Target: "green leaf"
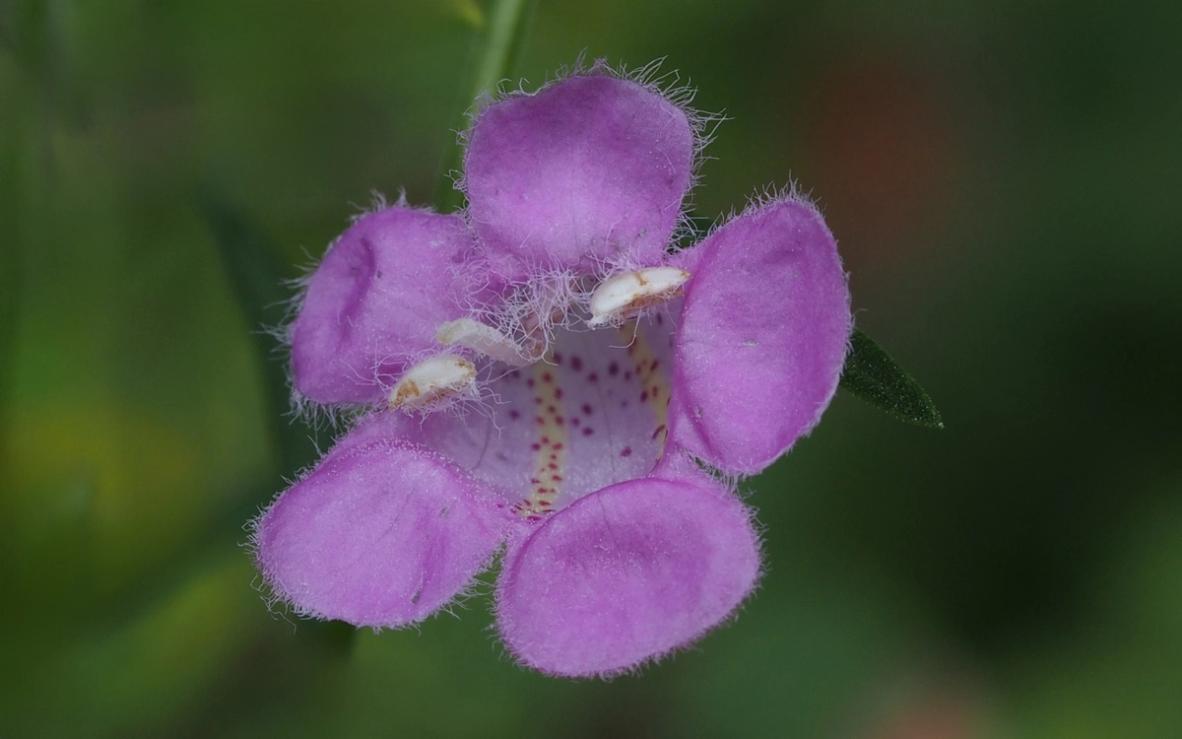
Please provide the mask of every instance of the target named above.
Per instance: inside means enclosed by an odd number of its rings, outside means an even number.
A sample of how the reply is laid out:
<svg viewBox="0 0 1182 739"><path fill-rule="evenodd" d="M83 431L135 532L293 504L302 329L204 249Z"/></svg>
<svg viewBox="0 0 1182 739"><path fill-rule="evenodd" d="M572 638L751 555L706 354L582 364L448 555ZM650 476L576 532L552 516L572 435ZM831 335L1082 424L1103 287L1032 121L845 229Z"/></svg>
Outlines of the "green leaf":
<svg viewBox="0 0 1182 739"><path fill-rule="evenodd" d="M0 250L0 462L9 470L7 454L11 447L7 442L9 433L16 433L9 427L9 407L15 394L12 385L17 355L16 349L23 271L21 248L21 233L17 232L15 239L18 246ZM0 220L6 223L19 224L20 220L16 218L15 198L10 199L6 197L0 205ZM8 187L0 187L0 193L7 195Z"/></svg>
<svg viewBox="0 0 1182 739"><path fill-rule="evenodd" d="M908 423L931 428L943 428L943 421L933 401L923 388L894 361L887 353L865 334L855 329L851 337L851 350L843 370L840 386L865 401Z"/></svg>
<svg viewBox="0 0 1182 739"><path fill-rule="evenodd" d="M198 196L199 206L213 233L221 260L248 327L252 332L263 376L267 418L271 420L281 473L291 476L315 459L317 443L305 425L289 422L290 395L283 354L277 341L267 329L281 324L285 317L284 311L290 297L272 241L240 211L228 202L212 188L205 187ZM327 646L333 653L348 653L354 642L355 628L340 622L307 622L300 625L312 641ZM267 500L273 490L268 486L245 498L242 507L235 507L215 521L215 530L241 536L241 523L257 510L258 503Z"/></svg>
<svg viewBox="0 0 1182 739"><path fill-rule="evenodd" d="M283 324L285 307L292 296L284 286L284 278L271 240L242 213L211 188L205 188L198 197L200 208L212 230L222 263L248 328L252 333L262 371L268 418L272 419L273 437L276 441L280 466L284 474L292 475L314 459L315 445L304 425L290 422L287 416L291 403L283 353L280 344L268 330Z"/></svg>

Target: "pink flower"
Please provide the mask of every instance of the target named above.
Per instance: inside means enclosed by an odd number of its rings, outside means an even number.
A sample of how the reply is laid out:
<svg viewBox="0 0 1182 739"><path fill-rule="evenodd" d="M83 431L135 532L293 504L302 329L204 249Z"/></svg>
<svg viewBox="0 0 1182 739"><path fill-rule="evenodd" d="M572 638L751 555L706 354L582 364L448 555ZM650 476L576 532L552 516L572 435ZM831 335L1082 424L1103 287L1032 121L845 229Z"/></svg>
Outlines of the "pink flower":
<svg viewBox="0 0 1182 739"><path fill-rule="evenodd" d="M599 65L529 94L512 94L482 110L468 133L463 186L470 204L462 215L441 215L399 204L364 215L334 244L311 279L291 335L295 391L311 403L376 406L305 476L277 499L256 522L258 564L272 590L302 614L377 628L395 628L421 621L461 595L504 547L496 597L499 634L522 664L557 676L603 676L625 671L693 642L733 613L757 581L761 562L751 514L728 485L702 465L734 477L759 473L816 424L836 389L851 327L848 289L834 240L815 207L791 195L767 199L722 225L691 250L669 252L704 136L697 117L650 85L622 78Z"/></svg>

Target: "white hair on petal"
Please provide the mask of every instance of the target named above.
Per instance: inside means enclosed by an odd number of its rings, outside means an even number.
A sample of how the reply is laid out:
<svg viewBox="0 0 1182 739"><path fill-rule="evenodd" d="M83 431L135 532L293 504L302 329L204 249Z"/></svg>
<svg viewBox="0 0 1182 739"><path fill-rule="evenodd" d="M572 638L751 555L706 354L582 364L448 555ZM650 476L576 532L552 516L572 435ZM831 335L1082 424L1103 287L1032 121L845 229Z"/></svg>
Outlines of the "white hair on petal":
<svg viewBox="0 0 1182 739"><path fill-rule="evenodd" d="M795 202L803 204L820 214L819 202L810 191L802 190L797 180L790 176L786 184L780 185L768 184L758 188L746 198L744 205L741 209L732 208L714 219L709 227L704 232L701 237L703 241L728 224L738 218L753 215L774 205L785 202Z"/></svg>

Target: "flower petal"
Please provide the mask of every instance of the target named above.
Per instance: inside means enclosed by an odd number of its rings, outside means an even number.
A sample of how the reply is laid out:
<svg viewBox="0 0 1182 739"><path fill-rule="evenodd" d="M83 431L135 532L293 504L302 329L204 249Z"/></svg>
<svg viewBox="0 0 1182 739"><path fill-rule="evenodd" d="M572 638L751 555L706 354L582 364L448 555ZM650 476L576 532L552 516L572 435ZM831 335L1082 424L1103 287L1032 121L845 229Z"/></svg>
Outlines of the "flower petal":
<svg viewBox="0 0 1182 739"><path fill-rule="evenodd" d="M747 511L731 492L717 484L648 478L620 483L590 495L553 515L529 537L510 551L498 587L498 623L507 646L523 663L547 673L574 677L617 674L691 643L728 616L752 589L759 572L759 550Z"/></svg>
<svg viewBox="0 0 1182 739"><path fill-rule="evenodd" d="M677 338L678 377L674 400L683 406L672 415L682 421L673 431L677 443L727 472L753 474L766 467L816 424L837 388L852 325L848 288L834 239L816 209L802 201L783 198L743 214L708 237L696 249L702 252L688 286ZM687 419L694 428L677 434Z"/></svg>
<svg viewBox="0 0 1182 739"><path fill-rule="evenodd" d="M331 453L308 475L284 493L259 519L254 538L260 570L275 593L305 615L346 621L357 626L398 627L420 621L456 597L490 561L510 521L502 502L491 498L465 474L438 455L408 442L379 439L352 444L347 442Z"/></svg>
<svg viewBox="0 0 1182 739"><path fill-rule="evenodd" d="M435 345L436 326L463 313L458 306L463 294L458 267L473 244L461 218L396 205L361 217L334 243L311 278L292 332L292 359L295 390L320 403L360 403L378 401L411 356Z"/></svg>
<svg viewBox="0 0 1182 739"><path fill-rule="evenodd" d="M601 72L570 77L530 95L514 94L482 111L469 133L464 185L469 201L469 218L496 269L512 279L534 268L580 268L590 272L607 260L646 266L658 262L680 218L682 200L691 185L695 141L693 128L684 110L644 85Z"/></svg>

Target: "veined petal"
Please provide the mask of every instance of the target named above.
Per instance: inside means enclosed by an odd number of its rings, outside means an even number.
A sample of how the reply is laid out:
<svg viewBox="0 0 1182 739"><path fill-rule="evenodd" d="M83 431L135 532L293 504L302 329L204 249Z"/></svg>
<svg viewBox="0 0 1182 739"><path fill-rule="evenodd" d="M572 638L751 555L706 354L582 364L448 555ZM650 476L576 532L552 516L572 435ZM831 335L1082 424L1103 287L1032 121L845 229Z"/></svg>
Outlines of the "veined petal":
<svg viewBox="0 0 1182 739"><path fill-rule="evenodd" d="M547 673L573 677L613 675L692 643L728 616L752 589L759 572L759 547L746 510L730 491L713 482L648 478L619 483L592 494L553 515L528 538L510 548L498 587L498 625L506 644L521 662Z"/></svg>
<svg viewBox="0 0 1182 739"><path fill-rule="evenodd" d="M695 143L692 124L683 110L646 86L603 73L572 76L531 95L512 95L482 111L469 133L464 184L469 202L469 218L491 261L506 276L518 277L530 268L578 268L589 271L606 261L625 261L635 266L657 263L678 222L683 198L690 186Z"/></svg>
<svg viewBox="0 0 1182 739"><path fill-rule="evenodd" d="M477 483L439 455L414 444L380 437L380 425L368 424L362 432L364 440L353 444L347 436L313 471L279 497L259 519L254 538L260 570L274 592L304 614L371 627L398 627L417 622L447 604L489 563L510 522L503 502L489 496Z"/></svg>
<svg viewBox="0 0 1182 739"><path fill-rule="evenodd" d="M727 472L753 474L766 467L816 424L836 390L852 326L847 283L834 240L819 213L809 203L783 198L745 213L719 229L698 246L693 277L688 284L676 341L677 371L675 402L682 404L672 416L692 422L694 431L679 434L674 426L675 442Z"/></svg>
<svg viewBox="0 0 1182 739"><path fill-rule="evenodd" d="M437 325L462 315L458 267L473 245L462 219L396 205L360 218L335 242L313 275L292 330L292 358L295 389L314 401L324 403L361 403L382 400L384 387L391 386L409 357L434 346Z"/></svg>

